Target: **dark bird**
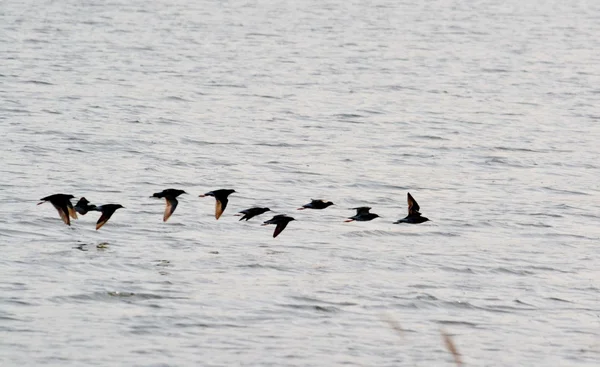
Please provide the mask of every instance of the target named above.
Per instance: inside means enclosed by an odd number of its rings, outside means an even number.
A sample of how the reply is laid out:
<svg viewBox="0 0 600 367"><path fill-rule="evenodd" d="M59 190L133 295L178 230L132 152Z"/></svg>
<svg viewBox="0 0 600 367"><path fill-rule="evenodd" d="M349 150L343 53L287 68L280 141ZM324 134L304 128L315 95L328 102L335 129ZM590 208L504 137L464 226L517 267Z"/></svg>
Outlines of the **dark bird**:
<svg viewBox="0 0 600 367"><path fill-rule="evenodd" d="M218 190L215 190L199 196L200 197L212 196L216 198L215 209L215 218L218 220L226 208L228 203L228 196L231 194L236 192L235 190L227 189L222 189Z"/></svg>
<svg viewBox="0 0 600 367"><path fill-rule="evenodd" d="M378 215L370 212L371 207L358 207L354 208L350 208L357 211L356 215L353 216L348 218L345 222L358 221L370 221L380 216Z"/></svg>
<svg viewBox="0 0 600 367"><path fill-rule="evenodd" d="M188 194L184 190L172 189L166 189L158 193L154 193L152 197L161 198L165 198L166 202L166 207L164 212L163 221L166 222L173 213L177 207L178 203L177 197L182 194Z"/></svg>
<svg viewBox="0 0 600 367"><path fill-rule="evenodd" d="M118 204L106 204L97 207L96 210L101 212L102 214L98 221L97 222L96 226L96 230L100 229L111 217L117 209L121 208L125 208L122 205Z"/></svg>
<svg viewBox="0 0 600 367"><path fill-rule="evenodd" d="M290 221L294 221L295 219L284 214L279 214L281 215L275 215L272 219L265 221L262 225L264 226L270 224L276 224L276 227L273 234L273 238L277 237L286 227Z"/></svg>
<svg viewBox="0 0 600 367"><path fill-rule="evenodd" d="M77 220L77 214L70 200L74 198L74 195L60 194L55 194L39 199L43 201L37 204L40 205L46 202L49 202L55 207L64 223L70 226L70 217Z"/></svg>
<svg viewBox="0 0 600 367"><path fill-rule="evenodd" d="M97 210L97 206L90 203L85 197L81 197L77 203L76 203L74 208L76 212L82 215L86 215L89 211L93 211Z"/></svg>
<svg viewBox="0 0 600 367"><path fill-rule="evenodd" d="M260 215L268 211L270 211L270 209L266 207L265 208L259 207L255 207L247 209L241 211L237 214L235 215L244 215L240 218L239 222L245 219L247 221L252 218L256 216Z"/></svg>
<svg viewBox="0 0 600 367"><path fill-rule="evenodd" d="M408 215L404 218L393 223L395 224L404 223L417 224L429 221L429 218L423 217L419 211L420 207L416 201L411 195L410 193L407 193L408 211Z"/></svg>
<svg viewBox="0 0 600 367"><path fill-rule="evenodd" d="M320 200L311 199L311 202L302 206L301 208L298 208L298 210L311 209L324 209L332 205L334 205L334 203L330 201L325 202L325 201L318 199Z"/></svg>

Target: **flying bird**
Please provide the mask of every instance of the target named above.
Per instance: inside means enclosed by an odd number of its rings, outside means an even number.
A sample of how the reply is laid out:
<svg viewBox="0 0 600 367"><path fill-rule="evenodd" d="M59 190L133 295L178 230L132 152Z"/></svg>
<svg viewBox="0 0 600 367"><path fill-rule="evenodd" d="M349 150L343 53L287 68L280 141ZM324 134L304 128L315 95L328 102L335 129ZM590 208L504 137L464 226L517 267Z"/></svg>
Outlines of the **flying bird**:
<svg viewBox="0 0 600 367"><path fill-rule="evenodd" d="M370 221L380 216L378 215L370 212L371 207L358 207L354 208L350 208L357 211L356 215L353 216L348 218L345 222L358 221Z"/></svg>
<svg viewBox="0 0 600 367"><path fill-rule="evenodd" d="M74 195L60 194L55 194L42 198L41 202L36 205L40 205L46 202L50 202L58 212L60 217L64 223L70 226L70 217L77 220L77 214L70 200L74 198Z"/></svg>
<svg viewBox="0 0 600 367"><path fill-rule="evenodd" d="M404 223L415 224L419 224L424 222L429 221L429 218L423 217L419 211L420 207L416 201L409 192L407 194L408 210L408 215L404 218L393 223L395 224Z"/></svg>
<svg viewBox="0 0 600 367"><path fill-rule="evenodd" d="M78 214L84 215L88 213L90 211L95 211L97 210L97 206L90 203L85 197L81 197L74 207L74 208Z"/></svg>
<svg viewBox="0 0 600 367"><path fill-rule="evenodd" d="M264 226L270 224L276 224L276 227L273 234L273 238L277 237L281 232L285 229L289 222L294 221L295 219L284 214L279 214L281 215L275 215L272 219L265 221L262 225Z"/></svg>
<svg viewBox="0 0 600 367"><path fill-rule="evenodd" d="M96 210L101 212L102 214L101 216L97 222L96 226L96 230L100 229L111 217L117 209L121 208L125 208L122 205L118 204L104 204L106 205L97 206Z"/></svg>
<svg viewBox="0 0 600 367"><path fill-rule="evenodd" d="M227 189L220 189L218 190L212 191L202 195L199 195L199 197L213 196L216 200L215 207L215 218L218 220L226 208L228 203L228 196L231 194L236 192L235 190Z"/></svg>
<svg viewBox="0 0 600 367"><path fill-rule="evenodd" d="M166 189L158 193L154 193L152 197L161 198L165 198L166 202L166 207L164 212L163 221L166 222L173 213L177 207L178 203L177 197L182 194L188 194L183 190L174 189Z"/></svg>
<svg viewBox="0 0 600 367"><path fill-rule="evenodd" d="M298 210L311 209L324 209L332 205L334 205L334 203L330 201L325 202L325 201L318 199L320 200L311 199L311 202L302 206L301 208L298 208Z"/></svg>
<svg viewBox="0 0 600 367"><path fill-rule="evenodd" d="M246 209L241 211L237 214L235 215L239 216L242 215L242 216L239 221L241 221L245 219L247 221L252 218L256 216L260 215L268 211L270 211L270 209L266 207L254 207L252 208Z"/></svg>

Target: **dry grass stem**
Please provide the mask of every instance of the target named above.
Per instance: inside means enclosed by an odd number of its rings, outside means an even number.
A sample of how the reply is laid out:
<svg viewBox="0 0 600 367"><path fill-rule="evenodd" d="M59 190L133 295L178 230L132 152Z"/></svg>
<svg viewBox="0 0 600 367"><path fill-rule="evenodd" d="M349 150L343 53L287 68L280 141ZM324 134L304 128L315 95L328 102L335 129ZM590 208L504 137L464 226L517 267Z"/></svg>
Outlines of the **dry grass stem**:
<svg viewBox="0 0 600 367"><path fill-rule="evenodd" d="M457 366L463 366L460 353L459 353L453 340L451 336L443 330L440 330L440 332L444 341L446 348L452 355Z"/></svg>
<svg viewBox="0 0 600 367"><path fill-rule="evenodd" d="M379 317L385 322L402 338L404 337L404 331L398 322L392 317L388 314L383 314Z"/></svg>

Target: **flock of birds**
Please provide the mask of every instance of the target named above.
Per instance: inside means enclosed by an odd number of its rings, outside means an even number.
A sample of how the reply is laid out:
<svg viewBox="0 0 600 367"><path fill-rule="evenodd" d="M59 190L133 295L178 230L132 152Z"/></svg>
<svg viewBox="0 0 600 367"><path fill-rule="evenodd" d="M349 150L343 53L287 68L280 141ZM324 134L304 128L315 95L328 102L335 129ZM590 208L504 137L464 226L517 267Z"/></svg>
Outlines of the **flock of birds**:
<svg viewBox="0 0 600 367"><path fill-rule="evenodd" d="M84 196L73 206L70 200L76 197L66 194L55 194L42 198L38 205L49 202L55 207L64 223L70 226L70 219L77 219L77 213L84 215L91 211L99 211L101 215L96 224L96 230L100 229L111 217L117 209L124 208L121 204L111 204L98 205L91 204ZM187 193L183 190L169 188L153 194L152 198L163 198L167 201L163 217L165 223L174 212L178 205L177 197ZM228 189L218 189L198 196L201 197L211 196L215 198L215 217L218 221L229 203L228 197L236 190ZM429 219L421 215L419 205L409 192L407 193L408 215L393 224L403 223L418 224L428 221ZM284 214L279 214L266 221L262 225L276 224L273 237L277 237L294 218ZM358 221L370 221L380 216L370 212L370 207L350 208L357 211L355 215L345 220L345 222ZM243 216L240 220L248 220L271 210L266 207L253 207L241 211L235 215ZM321 210L335 204L329 201L311 199L311 202L302 206L297 210L312 209Z"/></svg>

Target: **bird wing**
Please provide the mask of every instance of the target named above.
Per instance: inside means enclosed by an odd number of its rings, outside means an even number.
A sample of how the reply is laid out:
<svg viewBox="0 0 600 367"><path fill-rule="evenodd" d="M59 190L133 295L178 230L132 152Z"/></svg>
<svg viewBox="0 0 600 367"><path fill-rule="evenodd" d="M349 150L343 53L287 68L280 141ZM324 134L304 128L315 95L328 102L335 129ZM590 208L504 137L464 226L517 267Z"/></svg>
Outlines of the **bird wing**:
<svg viewBox="0 0 600 367"><path fill-rule="evenodd" d="M58 212L60 217L63 221L66 224L70 226L70 219L68 214L68 209L66 206L62 207L54 204L53 202L52 204Z"/></svg>
<svg viewBox="0 0 600 367"><path fill-rule="evenodd" d="M67 202L67 207L69 215L74 219L78 219L76 210L74 208L70 201Z"/></svg>
<svg viewBox="0 0 600 367"><path fill-rule="evenodd" d="M77 201L76 206L84 206L90 202L84 197L82 197Z"/></svg>
<svg viewBox="0 0 600 367"><path fill-rule="evenodd" d="M415 199L414 199L410 193L407 193L408 211L409 216L412 212L419 212L420 208L418 204Z"/></svg>
<svg viewBox="0 0 600 367"><path fill-rule="evenodd" d="M215 206L215 218L218 220L226 208L228 201L227 197L222 199L216 199Z"/></svg>
<svg viewBox="0 0 600 367"><path fill-rule="evenodd" d="M285 229L289 222L287 221L281 221L283 222L279 222L276 227L273 234L273 238L277 237L281 232Z"/></svg>
<svg viewBox="0 0 600 367"><path fill-rule="evenodd" d="M353 209L357 210L357 215L368 214L371 208L372 207L358 207Z"/></svg>
<svg viewBox="0 0 600 367"><path fill-rule="evenodd" d="M164 223L168 220L175 210L178 204L178 200L175 198L165 198L166 200L166 206L163 218Z"/></svg>
<svg viewBox="0 0 600 367"><path fill-rule="evenodd" d="M97 222L96 226L96 230L97 230L103 226L110 218L110 217L114 214L115 210L108 210L106 211L102 211L102 215L101 216Z"/></svg>

